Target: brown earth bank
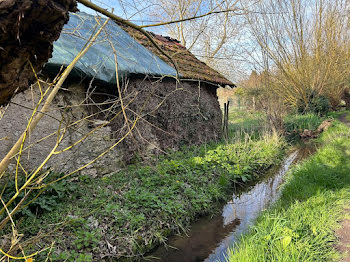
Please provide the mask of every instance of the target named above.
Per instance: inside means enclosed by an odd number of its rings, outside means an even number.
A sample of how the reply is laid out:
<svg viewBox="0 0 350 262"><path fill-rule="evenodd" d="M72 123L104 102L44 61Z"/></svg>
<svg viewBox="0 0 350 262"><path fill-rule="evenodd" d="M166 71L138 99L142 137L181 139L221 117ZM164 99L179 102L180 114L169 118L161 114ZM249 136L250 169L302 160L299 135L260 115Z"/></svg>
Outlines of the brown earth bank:
<svg viewBox="0 0 350 262"><path fill-rule="evenodd" d="M336 231L336 235L338 239L338 242L336 247L338 251L340 251L343 255L341 262L350 262L350 219L344 219L341 223L341 227ZM346 118L348 114L344 114L339 117L339 120L350 127L350 123ZM349 208L345 210L346 216L347 214L350 218L350 208Z"/></svg>
<svg viewBox="0 0 350 262"><path fill-rule="evenodd" d="M343 255L341 262L350 262L350 219L344 219L341 223L341 228L337 230L336 234L338 239L338 243L336 247L338 251L340 251ZM350 208L345 210L346 214L350 216Z"/></svg>
<svg viewBox="0 0 350 262"><path fill-rule="evenodd" d="M69 20L69 11L73 12L77 11L77 5L75 0L1 0L0 3L0 97L0 105L6 104L15 93L28 88L35 78L33 71L39 72L51 56L53 49L53 42L58 39L64 24Z"/></svg>

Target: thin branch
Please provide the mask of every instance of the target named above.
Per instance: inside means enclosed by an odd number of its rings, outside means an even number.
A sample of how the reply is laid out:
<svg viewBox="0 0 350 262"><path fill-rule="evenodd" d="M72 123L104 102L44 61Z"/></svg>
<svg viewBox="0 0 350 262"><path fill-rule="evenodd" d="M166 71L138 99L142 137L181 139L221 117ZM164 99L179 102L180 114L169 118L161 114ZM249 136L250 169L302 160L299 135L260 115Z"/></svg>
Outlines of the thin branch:
<svg viewBox="0 0 350 262"><path fill-rule="evenodd" d="M155 24L145 25L140 26L141 28L154 27L166 25L183 22L197 19L201 18L215 14L228 13L232 12L236 12L240 9L228 9L224 10L216 11L211 11L207 13L200 15L182 19L172 21L156 23ZM237 15L246 15L243 13L234 13Z"/></svg>
<svg viewBox="0 0 350 262"><path fill-rule="evenodd" d="M165 56L168 58L173 65L176 71L176 78L178 78L178 74L179 74L178 68L175 62L171 57L169 54L168 54L163 50L161 48L155 41L151 35L151 34L146 31L140 26L137 25L114 14L87 0L78 0L76 1L108 17L115 21L126 25L130 27L135 29L147 37L152 44Z"/></svg>

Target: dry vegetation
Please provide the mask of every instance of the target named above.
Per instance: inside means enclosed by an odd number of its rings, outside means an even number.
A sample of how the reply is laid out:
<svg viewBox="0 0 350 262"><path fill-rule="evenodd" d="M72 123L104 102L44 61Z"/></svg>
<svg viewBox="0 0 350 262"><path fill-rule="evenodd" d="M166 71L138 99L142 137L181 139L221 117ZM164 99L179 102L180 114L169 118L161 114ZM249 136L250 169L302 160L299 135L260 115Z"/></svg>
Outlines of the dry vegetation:
<svg viewBox="0 0 350 262"><path fill-rule="evenodd" d="M260 107L266 106L266 100L269 95L274 102L278 98L278 102L301 113L312 111L319 113L326 113L330 108L337 109L341 104L341 100L347 101L349 82L349 72L350 68L349 61L350 52L349 50L348 1L334 1L320 0L311 5L306 1L298 0L286 1L288 0L270 1L266 0L256 4L258 14L251 14L247 16L253 38L261 49L260 73L251 75L250 79L241 84L247 87L246 95L252 98L260 100Z"/></svg>

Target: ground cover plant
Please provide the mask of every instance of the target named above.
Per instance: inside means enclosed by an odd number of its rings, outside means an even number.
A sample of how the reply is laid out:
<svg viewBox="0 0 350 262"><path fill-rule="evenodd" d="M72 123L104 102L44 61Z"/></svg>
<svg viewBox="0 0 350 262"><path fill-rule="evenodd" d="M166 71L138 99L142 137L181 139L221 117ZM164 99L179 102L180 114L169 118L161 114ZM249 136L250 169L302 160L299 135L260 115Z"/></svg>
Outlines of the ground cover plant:
<svg viewBox="0 0 350 262"><path fill-rule="evenodd" d="M291 142L296 141L300 139L300 134L302 134L304 130L306 130L315 131L326 118L319 115L315 113L307 113L305 114L289 114L285 116L284 121L284 130L287 141Z"/></svg>
<svg viewBox="0 0 350 262"><path fill-rule="evenodd" d="M82 175L75 179L54 184L51 189L41 196L41 201L37 202L35 206L29 206L25 212L32 214L21 218L21 214L16 218L21 220L19 227L26 237L49 233L50 237L44 239L49 242L39 241L42 247L49 245L50 240L55 240L56 244L51 256L52 261L96 261L101 259L105 256L121 258L135 259L156 245L164 242L169 234L187 230L191 222L200 216L210 214L215 212L219 202L227 200L235 187L256 179L266 170L282 160L286 146L283 138L276 135L271 135L255 140L239 140L231 144L222 143L197 147L193 147L162 157L152 165L133 165L120 172L102 177L93 178L87 175ZM62 214L68 215L66 219L62 222ZM45 251L42 256L46 256Z"/></svg>
<svg viewBox="0 0 350 262"><path fill-rule="evenodd" d="M286 130L287 133L291 133L295 130L301 132L306 129L311 130L316 130L325 118L318 115L314 113L308 113L304 114L290 114L285 117L284 122L284 126Z"/></svg>
<svg viewBox="0 0 350 262"><path fill-rule="evenodd" d="M50 111L50 106L62 101L56 96L73 67L95 41L100 32L107 32L105 40L109 39L106 21L90 31L94 34L61 75L48 93L42 91L37 74L45 62L38 52L24 52L36 48L27 38L36 39L31 31L40 32L40 38L49 45L38 45L42 52L52 52L52 40L44 38L51 33L37 29L44 20L34 21L38 8L29 8L32 1L10 0L0 6L0 12L9 18L2 21L1 47L7 62L0 72L2 94L7 96L0 104L0 119L10 111L6 105L7 99L19 91L28 87L35 74L41 94L37 105L15 105L34 110L24 130L10 128L8 133L15 136L14 144L0 163L0 174L4 187L0 194L3 206L0 213L0 232L5 224L8 228L2 231L1 261L10 260L9 255L23 253L22 260L31 261L33 256L26 256L27 251L36 254L37 248L54 247L36 257L37 261L58 261L100 261L108 257L134 260L156 245L165 241L168 235L186 230L197 217L213 213L218 202L226 200L235 186L254 182L270 167L280 162L287 147L300 139L312 139L320 133L313 132L324 119L316 114L324 115L343 106L350 107L349 79L350 37L348 0L291 1L287 0L241 1L232 0L216 1L149 0L151 5L130 5L128 0L119 8L85 0L76 0L95 12L101 13L120 24L134 29L127 32L136 39L138 34L129 33L135 30L145 39L137 40L157 57L175 68L176 74L187 81L198 80L198 108L190 106L190 111L207 120L206 108L211 104L200 102L209 83L212 105L217 107L214 91L217 83L224 87L221 77L226 76L233 81L225 94L226 102L230 94L234 96L239 108L255 109L247 112L233 111L230 117L229 134L225 133L225 142L191 148L162 157L153 162L132 165L113 174L106 175L89 173L80 169L63 174L54 174L42 169L51 156L59 153L54 149L30 176L20 162L25 140L32 140L35 128ZM349 155L348 130L338 123L318 140L322 149L307 162L294 170L276 207L264 214L250 234L260 241L245 258L244 243L249 243L249 233L238 248L242 255L241 261L255 258L261 261L325 261L337 256L329 244L335 239L332 234L344 200L349 200L348 191ZM127 142L132 132L139 133L146 145L152 144L137 123L141 120L163 118L152 109L150 114L128 105L127 88L121 88L118 80L116 86L119 100L106 115L123 118L122 126L127 133L110 148ZM197 68L204 69L205 63L191 69L188 62L196 56L219 72L205 70L198 75ZM100 109L111 102L109 93L107 104L88 100L93 97L86 94L83 105L96 105ZM165 95L141 87L140 89L165 102L173 92ZM45 192L47 174L57 178L70 178L51 185ZM13 168L9 163L16 158L17 162L14 182L7 181L5 171L12 174ZM89 119L88 130L117 128L105 122L97 127ZM54 148L63 138L60 125L71 119L62 115ZM118 58L125 53L118 51L113 47L116 76L119 80ZM10 20L18 21L18 30L5 30ZM154 33L165 33L179 40L147 33L148 27L153 27ZM216 107L217 122L215 140L220 134L220 115ZM166 114L158 127L168 126L168 119L177 117ZM104 67L92 65L93 75L106 71ZM125 147L133 155L124 162L130 161L136 151L131 148L139 143L133 143ZM88 120L78 112L72 119L78 122ZM201 53L185 58L186 48ZM136 14L142 18L136 25L128 19ZM12 143L12 138L6 134L1 136L0 140ZM72 5L65 10L75 11L75 1L64 0ZM17 85L12 76L18 75L21 85ZM98 110L97 124L105 110ZM114 10L122 10L126 17L122 18ZM89 73L80 76L87 81L91 80ZM20 169L25 173L25 178L17 177ZM155 17L159 22L143 23L148 20ZM184 65L176 63L175 58L183 59ZM96 56L96 63L108 61ZM292 111L303 115L284 115ZM86 90L94 89L92 81ZM54 9L61 9L53 0ZM65 100L71 101L75 92ZM20 45L22 52L14 52ZM193 139L193 128L188 134ZM57 39L61 29L54 33ZM231 259L235 259L236 253L231 253ZM109 140L115 135L103 137ZM162 76L158 81L165 83ZM159 26L166 29L155 30ZM71 175L79 171L75 178ZM74 32L82 26L77 25Z"/></svg>
<svg viewBox="0 0 350 262"><path fill-rule="evenodd" d="M244 262L265 261L332 261L340 256L334 250L335 235L334 231L337 227L337 223L343 216L343 209L350 201L350 129L341 122L337 122L319 138L320 148L316 153L307 160L293 168L288 176L287 182L283 188L281 197L274 207L266 211L257 219L256 223L247 234L243 236L235 247L230 250L227 260L231 262L236 261Z"/></svg>

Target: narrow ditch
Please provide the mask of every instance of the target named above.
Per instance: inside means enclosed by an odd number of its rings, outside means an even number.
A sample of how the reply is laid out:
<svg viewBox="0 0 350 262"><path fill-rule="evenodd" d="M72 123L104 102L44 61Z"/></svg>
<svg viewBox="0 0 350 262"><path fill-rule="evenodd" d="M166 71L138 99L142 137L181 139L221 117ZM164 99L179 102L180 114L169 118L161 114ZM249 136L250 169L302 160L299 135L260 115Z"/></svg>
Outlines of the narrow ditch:
<svg viewBox="0 0 350 262"><path fill-rule="evenodd" d="M280 192L280 187L284 181L284 176L290 168L292 164L307 157L314 151L314 147L309 143L300 146L293 152L287 156L280 166L269 171L263 180L252 187L249 191L238 194L233 194L232 200L223 206L221 214L213 217L203 217L193 224L189 233L184 236L173 236L169 238L168 245L159 247L152 252L145 256L143 261L174 262L197 262L202 261L209 262L224 261L226 254L227 248L232 246L243 232L250 226L261 212L272 204L279 198Z"/></svg>

